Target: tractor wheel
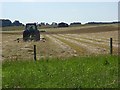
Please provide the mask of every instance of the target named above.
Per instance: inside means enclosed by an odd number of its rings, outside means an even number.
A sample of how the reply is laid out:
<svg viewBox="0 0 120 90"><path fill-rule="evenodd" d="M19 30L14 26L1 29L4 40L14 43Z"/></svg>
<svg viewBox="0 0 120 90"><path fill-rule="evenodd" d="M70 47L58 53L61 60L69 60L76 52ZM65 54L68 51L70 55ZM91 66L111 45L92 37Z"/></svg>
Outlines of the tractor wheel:
<svg viewBox="0 0 120 90"><path fill-rule="evenodd" d="M40 34L39 30L36 30L35 33L35 39L33 40L38 41L40 40Z"/></svg>
<svg viewBox="0 0 120 90"><path fill-rule="evenodd" d="M23 33L23 39L24 41L28 41L30 36L30 34L28 30L25 30Z"/></svg>

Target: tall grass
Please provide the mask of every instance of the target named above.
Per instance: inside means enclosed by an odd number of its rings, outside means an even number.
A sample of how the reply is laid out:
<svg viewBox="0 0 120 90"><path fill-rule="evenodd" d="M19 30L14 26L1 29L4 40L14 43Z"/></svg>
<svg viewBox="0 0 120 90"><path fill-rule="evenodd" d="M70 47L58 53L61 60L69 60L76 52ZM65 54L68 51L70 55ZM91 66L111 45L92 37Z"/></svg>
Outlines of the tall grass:
<svg viewBox="0 0 120 90"><path fill-rule="evenodd" d="M2 84L3 88L46 88L117 88L118 86L118 56L87 56L85 57L77 57L60 59L60 58L43 59L39 60L36 62L31 60L31 61L26 60L24 61L7 61L7 60L3 62L3 78L2 76L3 81Z"/></svg>

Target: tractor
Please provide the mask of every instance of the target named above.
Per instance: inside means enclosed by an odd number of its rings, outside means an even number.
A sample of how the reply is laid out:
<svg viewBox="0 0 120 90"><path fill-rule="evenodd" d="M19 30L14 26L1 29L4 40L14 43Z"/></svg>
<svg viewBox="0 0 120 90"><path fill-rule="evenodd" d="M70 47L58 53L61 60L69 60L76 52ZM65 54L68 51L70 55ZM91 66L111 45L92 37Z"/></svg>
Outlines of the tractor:
<svg viewBox="0 0 120 90"><path fill-rule="evenodd" d="M25 27L25 30L23 32L23 41L33 41L31 40L35 41L39 41L40 39L40 32L37 28L37 27L36 23L27 23Z"/></svg>

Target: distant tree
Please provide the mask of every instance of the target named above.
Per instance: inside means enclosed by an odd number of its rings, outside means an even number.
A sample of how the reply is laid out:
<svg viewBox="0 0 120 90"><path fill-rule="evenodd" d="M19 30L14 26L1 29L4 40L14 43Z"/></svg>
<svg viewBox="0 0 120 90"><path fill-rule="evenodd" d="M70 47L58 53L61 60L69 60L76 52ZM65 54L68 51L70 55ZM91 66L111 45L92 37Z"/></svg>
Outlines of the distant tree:
<svg viewBox="0 0 120 90"><path fill-rule="evenodd" d="M55 22L52 22L51 26L54 27L54 28L58 26L59 25Z"/></svg>
<svg viewBox="0 0 120 90"><path fill-rule="evenodd" d="M12 22L8 19L0 19L0 26L4 27L7 26L12 26Z"/></svg>
<svg viewBox="0 0 120 90"><path fill-rule="evenodd" d="M41 26L45 26L45 23L43 22L40 23Z"/></svg>
<svg viewBox="0 0 120 90"><path fill-rule="evenodd" d="M51 26L52 25L53 26L57 26L57 23L56 22L52 22Z"/></svg>
<svg viewBox="0 0 120 90"><path fill-rule="evenodd" d="M41 25L42 24L38 24L39 28Z"/></svg>
<svg viewBox="0 0 120 90"><path fill-rule="evenodd" d="M47 26L49 26L49 23L44 24Z"/></svg>
<svg viewBox="0 0 120 90"><path fill-rule="evenodd" d="M81 22L72 22L74 23L70 23L70 25L81 25Z"/></svg>
<svg viewBox="0 0 120 90"><path fill-rule="evenodd" d="M9 19L0 19L0 26L4 27L9 26L23 26L25 25L16 20L12 23Z"/></svg>
<svg viewBox="0 0 120 90"><path fill-rule="evenodd" d="M70 26L66 23L62 22L58 24L58 27L66 27Z"/></svg>
<svg viewBox="0 0 120 90"><path fill-rule="evenodd" d="M16 19L13 23L13 26L22 26L24 24L21 23L17 20Z"/></svg>
<svg viewBox="0 0 120 90"><path fill-rule="evenodd" d="M120 23L118 22L89 22L87 23L85 24L111 24Z"/></svg>

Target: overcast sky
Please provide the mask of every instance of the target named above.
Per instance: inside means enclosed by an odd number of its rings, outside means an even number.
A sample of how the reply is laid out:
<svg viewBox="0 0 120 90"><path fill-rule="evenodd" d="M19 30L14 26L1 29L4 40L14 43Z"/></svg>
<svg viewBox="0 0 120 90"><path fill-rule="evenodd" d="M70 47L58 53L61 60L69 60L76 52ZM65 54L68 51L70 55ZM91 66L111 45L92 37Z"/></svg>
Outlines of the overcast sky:
<svg viewBox="0 0 120 90"><path fill-rule="evenodd" d="M2 12L1 13L0 18L10 19L13 23L14 20L18 20L23 23L32 22L46 22L50 23L55 22L64 22L68 23L75 22L79 22L84 23L94 21L117 21L118 19L118 2L2 2L1 5L2 5L1 8Z"/></svg>

